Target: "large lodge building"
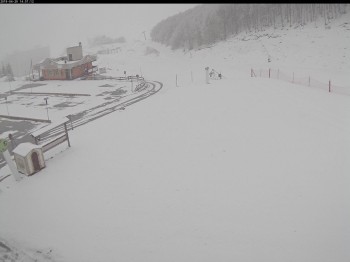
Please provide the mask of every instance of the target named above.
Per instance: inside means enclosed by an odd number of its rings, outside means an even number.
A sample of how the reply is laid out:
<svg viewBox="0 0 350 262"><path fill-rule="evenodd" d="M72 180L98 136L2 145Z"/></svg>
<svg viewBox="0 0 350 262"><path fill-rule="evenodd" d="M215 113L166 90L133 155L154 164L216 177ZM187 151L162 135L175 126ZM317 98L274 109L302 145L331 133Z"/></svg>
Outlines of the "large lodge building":
<svg viewBox="0 0 350 262"><path fill-rule="evenodd" d="M33 70L38 71L39 79L44 80L70 80L89 75L97 70L97 66L93 66L91 62L96 61L96 56L91 55L87 55L83 57L82 46L80 42L78 46L76 46L67 48L67 56L60 57L55 59L47 58L40 63L33 66Z"/></svg>

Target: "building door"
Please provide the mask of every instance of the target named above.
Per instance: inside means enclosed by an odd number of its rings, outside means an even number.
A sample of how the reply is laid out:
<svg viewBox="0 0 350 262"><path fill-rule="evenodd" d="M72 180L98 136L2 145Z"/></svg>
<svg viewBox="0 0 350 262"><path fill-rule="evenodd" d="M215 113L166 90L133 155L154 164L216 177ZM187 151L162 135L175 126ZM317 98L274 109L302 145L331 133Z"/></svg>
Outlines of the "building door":
<svg viewBox="0 0 350 262"><path fill-rule="evenodd" d="M36 152L33 152L31 155L32 162L34 167L34 170L35 172L40 170L40 167L38 155Z"/></svg>
<svg viewBox="0 0 350 262"><path fill-rule="evenodd" d="M66 79L71 79L71 70L70 69L66 69Z"/></svg>

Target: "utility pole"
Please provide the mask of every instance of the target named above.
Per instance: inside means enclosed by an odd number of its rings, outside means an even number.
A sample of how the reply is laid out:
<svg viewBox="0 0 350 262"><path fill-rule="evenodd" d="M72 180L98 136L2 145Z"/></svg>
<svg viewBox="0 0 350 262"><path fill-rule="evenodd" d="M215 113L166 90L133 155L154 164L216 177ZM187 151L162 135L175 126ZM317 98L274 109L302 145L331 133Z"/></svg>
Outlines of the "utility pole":
<svg viewBox="0 0 350 262"><path fill-rule="evenodd" d="M48 101L47 103L48 97L44 98L44 99L46 102L47 115L48 121L49 119L48 106Z"/></svg>
<svg viewBox="0 0 350 262"><path fill-rule="evenodd" d="M205 70L206 80L206 84L209 84L209 67L206 67Z"/></svg>
<svg viewBox="0 0 350 262"><path fill-rule="evenodd" d="M31 61L31 75L32 75L31 79L33 80L34 78L33 71L33 67L32 58Z"/></svg>
<svg viewBox="0 0 350 262"><path fill-rule="evenodd" d="M10 96L12 91L11 88L11 82L10 84L11 80L10 82L11 78L10 80L10 75L8 75L8 80L10 89L9 90Z"/></svg>

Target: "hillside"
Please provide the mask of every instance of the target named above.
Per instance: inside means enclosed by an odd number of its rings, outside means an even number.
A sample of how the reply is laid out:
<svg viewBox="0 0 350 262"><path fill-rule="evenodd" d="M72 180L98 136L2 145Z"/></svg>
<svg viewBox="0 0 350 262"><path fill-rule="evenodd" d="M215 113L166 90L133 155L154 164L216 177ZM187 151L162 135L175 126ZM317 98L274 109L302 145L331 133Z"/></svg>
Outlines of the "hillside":
<svg viewBox="0 0 350 262"><path fill-rule="evenodd" d="M244 32L261 32L271 28L276 29L288 29L300 27L310 24L327 28L332 21L347 13L349 5L345 4L334 3L332 4L206 4L198 5L186 11L167 18L160 22L152 29L151 34L152 40L169 46L173 49L183 48L189 50L225 40L229 37Z"/></svg>
<svg viewBox="0 0 350 262"><path fill-rule="evenodd" d="M6 261L5 256L15 259L16 252L20 261L57 261L71 262L118 261L251 261L346 262L350 260L350 252L347 245L350 241L349 147L350 96L269 78L251 77L251 68L278 68L282 71L308 75L322 82L332 79L338 85L348 87L350 20L348 15L331 22L329 30L307 26L301 29L266 31L260 34L241 34L205 49L190 52L174 51L157 43L138 41L92 48L88 52L121 47L119 52L98 55L99 66L108 68L106 75L141 74L147 79L160 81L165 85L157 94L131 106L70 131L71 146L47 160L47 167L31 177L24 177L18 184L11 178L0 182L0 242L11 248L12 252L0 245L0 258ZM223 73L224 78L205 84L204 69L207 65ZM156 49L159 53L145 53L148 47ZM267 61L267 53L272 57L271 63ZM6 166L0 173L9 172ZM83 88L83 82L74 80Z"/></svg>
<svg viewBox="0 0 350 262"><path fill-rule="evenodd" d="M349 87L350 80L347 74L350 54L349 42L350 44L350 14L346 14L338 19L332 20L329 24L330 29L326 29L322 26L316 27L312 23L302 27L287 29L270 29L257 33L241 33L224 41L203 48L190 51L173 50L161 44L150 41L138 41L126 43L122 45L108 45L90 50L91 53L95 53L99 50L113 49L117 47L121 48L118 53L106 55L100 54L98 64L110 68L108 74L122 76L125 69L130 74L142 74L152 79L158 79L164 81L171 86L175 86L175 79L178 74L178 85L185 86L194 83L204 83L204 68L208 66L222 72L223 76L232 77L250 76L250 68L261 69L278 69L291 75L301 76L306 77L310 76L319 81L327 83L329 79L338 85ZM154 54L144 55L148 46L159 51L159 55ZM272 62L267 62L270 55ZM191 78L191 70L193 80Z"/></svg>

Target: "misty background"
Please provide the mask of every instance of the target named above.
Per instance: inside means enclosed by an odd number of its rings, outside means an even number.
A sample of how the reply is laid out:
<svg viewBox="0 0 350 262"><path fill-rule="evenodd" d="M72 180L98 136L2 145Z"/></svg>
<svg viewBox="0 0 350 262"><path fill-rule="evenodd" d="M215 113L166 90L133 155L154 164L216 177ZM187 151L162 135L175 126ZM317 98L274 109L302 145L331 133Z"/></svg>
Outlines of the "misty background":
<svg viewBox="0 0 350 262"><path fill-rule="evenodd" d="M0 9L0 22L2 26L2 34L0 34L0 60L14 53L38 48L49 47L51 57L62 55L67 47L76 45L80 42L86 45L89 38L104 35L112 38L125 37L127 41L135 39L144 39L143 31L145 31L146 37L149 37L151 29L162 20L170 16L180 13L197 5L198 4L42 4L38 5L34 4L20 5L12 4L14 5L2 5Z"/></svg>
<svg viewBox="0 0 350 262"><path fill-rule="evenodd" d="M27 75L31 71L32 65L38 63L48 57L57 57L65 55L67 47L76 46L81 42L84 48L103 44L129 42L136 40L151 40L160 43L173 49L189 50L207 47L221 41L226 41L229 37L236 36L242 32L262 32L270 28L277 29L301 28L311 23L316 28L320 27L330 29L329 22L347 13L349 8L348 4L61 4L37 5L3 5L0 9L0 21L3 26L3 32L0 36L1 47L0 52L1 70L0 74L19 76Z"/></svg>

